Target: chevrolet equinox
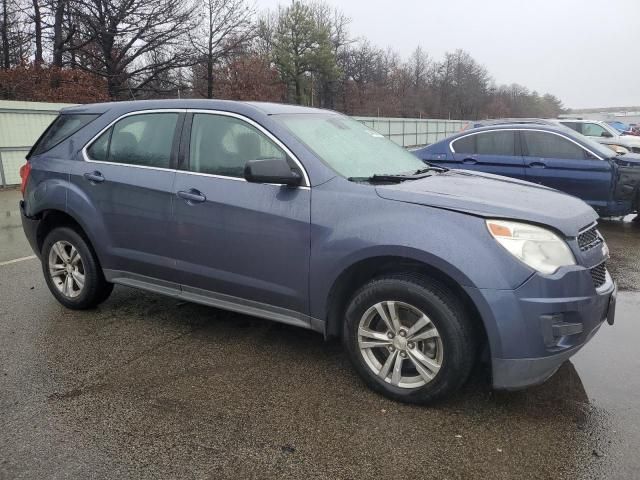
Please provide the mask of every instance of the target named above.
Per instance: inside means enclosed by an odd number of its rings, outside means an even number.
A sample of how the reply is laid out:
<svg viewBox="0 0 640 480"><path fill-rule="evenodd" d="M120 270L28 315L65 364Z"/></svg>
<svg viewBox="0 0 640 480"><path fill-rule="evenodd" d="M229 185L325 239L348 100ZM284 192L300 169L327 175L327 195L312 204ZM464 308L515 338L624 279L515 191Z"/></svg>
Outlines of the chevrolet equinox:
<svg viewBox="0 0 640 480"><path fill-rule="evenodd" d="M484 173L431 166L353 119L334 112L280 104L202 100L163 100L84 105L64 109L33 147L21 171L23 227L32 247L41 260L45 280L55 299L70 309L89 309L108 299L115 283L310 329L329 337L340 337L355 369L371 389L402 402L427 403L452 393L465 382L476 362L490 361L494 388L516 389L543 382L594 335L605 320L614 321L616 287L607 270L608 249L596 226L597 213L581 200L546 187Z"/></svg>

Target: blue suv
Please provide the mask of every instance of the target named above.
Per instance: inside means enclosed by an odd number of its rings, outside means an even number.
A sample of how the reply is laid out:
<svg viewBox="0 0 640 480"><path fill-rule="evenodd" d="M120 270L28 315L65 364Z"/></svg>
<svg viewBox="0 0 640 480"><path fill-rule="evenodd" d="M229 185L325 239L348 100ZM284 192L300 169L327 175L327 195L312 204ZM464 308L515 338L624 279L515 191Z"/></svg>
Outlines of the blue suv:
<svg viewBox="0 0 640 480"><path fill-rule="evenodd" d="M420 158L430 164L507 176L554 188L580 198L589 204L602 216L619 216L638 212L640 205L640 154L633 153L619 154L607 147L569 129L543 120L523 119L519 122L509 119L506 124L491 120L491 125L465 131L413 152Z"/></svg>
<svg viewBox="0 0 640 480"><path fill-rule="evenodd" d="M169 100L98 104L65 108L33 148L23 169L23 227L32 247L41 260L45 280L54 297L67 308L88 309L106 300L115 283L314 330L327 337L340 337L354 367L371 388L401 402L426 403L450 394L464 383L477 361L490 360L495 388L516 389L544 381L595 334L606 318L613 324L616 287L607 270L608 249L596 226L597 213L579 199L517 180L432 167L356 121L334 112L286 105L196 100Z"/></svg>

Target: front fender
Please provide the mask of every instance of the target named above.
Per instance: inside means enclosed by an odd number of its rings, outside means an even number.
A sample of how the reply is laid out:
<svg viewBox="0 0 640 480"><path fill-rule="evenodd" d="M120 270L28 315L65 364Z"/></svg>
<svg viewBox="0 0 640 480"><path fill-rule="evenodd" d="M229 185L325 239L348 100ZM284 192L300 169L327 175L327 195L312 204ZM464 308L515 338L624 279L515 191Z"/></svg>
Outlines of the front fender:
<svg viewBox="0 0 640 480"><path fill-rule="evenodd" d="M341 274L352 265L365 259L377 257L401 257L425 264L442 272L462 287L485 288L510 290L516 288L532 275L532 271L506 252L490 235L482 218L452 211L383 199L377 196L371 186L354 184L351 192L344 193L344 185L335 191L330 182L312 190L312 230L310 290L311 317L326 319L326 302L334 284Z"/></svg>

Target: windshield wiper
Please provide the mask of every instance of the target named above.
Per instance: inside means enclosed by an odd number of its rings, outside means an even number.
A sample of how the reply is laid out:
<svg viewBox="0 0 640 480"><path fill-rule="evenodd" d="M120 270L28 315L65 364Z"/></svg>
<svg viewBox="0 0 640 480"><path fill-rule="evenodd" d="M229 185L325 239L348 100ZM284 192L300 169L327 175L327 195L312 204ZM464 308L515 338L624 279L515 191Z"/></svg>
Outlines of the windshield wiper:
<svg viewBox="0 0 640 480"><path fill-rule="evenodd" d="M409 180L415 180L428 177L432 175L429 173L421 173L417 174L413 173L407 174L375 174L371 176L367 177L349 177L348 180L355 182L383 183L398 183Z"/></svg>
<svg viewBox="0 0 640 480"><path fill-rule="evenodd" d="M444 172L449 171L449 169L445 167L437 166L425 162L427 166L425 168L419 169L414 172L414 174L420 174L425 173L431 171L440 172Z"/></svg>
<svg viewBox="0 0 640 480"><path fill-rule="evenodd" d="M398 183L409 180L415 180L425 178L430 176L434 173L442 173L448 171L448 169L443 167L438 167L429 165L429 166L414 171L396 174L377 174L367 177L349 177L348 180L355 182L384 183Z"/></svg>

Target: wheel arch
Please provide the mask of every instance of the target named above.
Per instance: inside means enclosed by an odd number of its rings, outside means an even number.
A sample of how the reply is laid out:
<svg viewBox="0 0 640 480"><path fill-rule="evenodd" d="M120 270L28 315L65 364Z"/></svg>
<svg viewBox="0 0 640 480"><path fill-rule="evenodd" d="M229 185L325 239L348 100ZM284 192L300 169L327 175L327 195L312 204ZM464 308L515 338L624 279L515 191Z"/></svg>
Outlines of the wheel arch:
<svg viewBox="0 0 640 480"><path fill-rule="evenodd" d="M450 275L441 269L423 261L408 257L392 255L383 255L362 259L352 264L341 272L331 287L326 303L326 320L325 337L341 337L343 317L348 303L356 291L372 278L384 275L399 274L411 274L435 280L441 283L462 300L466 310L471 317L477 336L481 343L481 347L489 352L489 344L484 321L477 307L462 286Z"/></svg>
<svg viewBox="0 0 640 480"><path fill-rule="evenodd" d="M36 240L39 252L41 251L46 237L52 230L58 227L69 227L75 230L87 240L91 243L86 231L82 226L78 220L68 213L62 210L53 208L43 210L36 215L40 220L36 233Z"/></svg>

